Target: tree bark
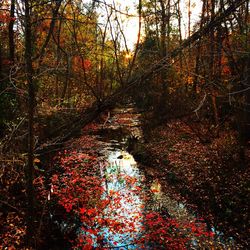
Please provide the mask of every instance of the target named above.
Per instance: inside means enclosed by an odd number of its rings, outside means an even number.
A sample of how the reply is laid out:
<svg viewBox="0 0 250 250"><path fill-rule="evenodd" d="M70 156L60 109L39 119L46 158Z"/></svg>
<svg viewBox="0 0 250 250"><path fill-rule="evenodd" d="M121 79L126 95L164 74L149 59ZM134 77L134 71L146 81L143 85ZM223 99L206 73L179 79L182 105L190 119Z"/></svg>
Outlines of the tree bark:
<svg viewBox="0 0 250 250"><path fill-rule="evenodd" d="M61 55L60 51L61 53L60 46L60 40L62 24L62 17L60 16L59 20L58 27L56 35L56 38L52 37L55 39L56 39L57 46L56 53L56 65L59 65L59 63L61 59ZM56 78L55 95L58 100L57 99L58 104L60 104L59 91L59 76L60 75L56 74Z"/></svg>
<svg viewBox="0 0 250 250"><path fill-rule="evenodd" d="M11 0L10 13L10 20L8 28L9 32L9 60L13 63L14 63L15 57L15 49L14 32L14 26L15 10L15 0Z"/></svg>
<svg viewBox="0 0 250 250"><path fill-rule="evenodd" d="M69 55L66 55L67 64L66 67L66 77L64 83L64 85L61 96L60 105L62 105L64 101L69 85L70 74L70 70L71 58Z"/></svg>
<svg viewBox="0 0 250 250"><path fill-rule="evenodd" d="M26 165L25 172L26 185L27 203L27 211L26 215L27 223L27 230L26 234L27 240L28 245L32 245L34 241L34 189L33 184L34 168L33 164L34 154L34 118L35 96L35 91L33 79L32 53L32 43L33 45L32 36L31 9L29 0L24 0L25 10L25 63L26 79L28 86L28 161Z"/></svg>
<svg viewBox="0 0 250 250"><path fill-rule="evenodd" d="M4 78L3 77L3 73L2 70L3 72L2 67L2 45L0 41L0 79ZM0 90L2 90L2 87L0 87Z"/></svg>
<svg viewBox="0 0 250 250"><path fill-rule="evenodd" d="M179 37L179 42L180 46L182 42L182 36L181 21L181 13L180 4L180 0L178 0L177 5L178 21ZM179 55L180 67L180 72L182 72L183 66L183 59L181 54Z"/></svg>
<svg viewBox="0 0 250 250"><path fill-rule="evenodd" d="M170 0L168 0L166 4L165 4L163 0L160 0L161 12L160 33L160 59L166 58L167 54L167 50L169 50L169 41L170 29L169 31L170 25L169 26L170 16ZM168 91L167 90L167 69L162 69L161 72L161 76L162 92L160 101L158 109L161 114L162 112L162 115L165 115L165 111L167 98Z"/></svg>
<svg viewBox="0 0 250 250"><path fill-rule="evenodd" d="M215 27L214 27L210 29L210 46L209 51L210 49L209 57L210 55L208 74L208 78L210 83L214 81L215 79ZM219 121L218 111L217 106L216 98L217 94L213 87L214 86L210 86L211 92L211 104L213 112L214 120L215 124L218 125ZM215 0L212 0L208 6L208 17L210 14L211 19L211 22L213 22L215 17Z"/></svg>
<svg viewBox="0 0 250 250"><path fill-rule="evenodd" d="M197 87L198 83L198 78L200 69L201 59L201 53L202 41L200 38L197 44L197 49L195 63L195 76L193 86L194 94L196 94L198 89ZM200 24L200 28L201 30L204 24L204 20L205 12L206 3L205 0L203 1L202 10Z"/></svg>

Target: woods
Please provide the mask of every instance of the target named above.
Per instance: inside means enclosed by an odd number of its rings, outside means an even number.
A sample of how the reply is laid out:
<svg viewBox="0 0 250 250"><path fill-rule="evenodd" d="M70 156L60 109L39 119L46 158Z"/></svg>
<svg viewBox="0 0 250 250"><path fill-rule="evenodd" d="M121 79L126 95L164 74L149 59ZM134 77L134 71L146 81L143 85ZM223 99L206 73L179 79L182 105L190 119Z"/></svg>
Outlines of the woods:
<svg viewBox="0 0 250 250"><path fill-rule="evenodd" d="M41 0L1 0L0 5L0 211L1 230L0 249L57 249L56 244L69 236L66 249L107 249L115 245L107 245L104 238L87 237L101 232L89 232L93 217L101 214L111 201L100 204L92 199L97 189L100 200L110 192L102 190L101 173L97 166L101 164L97 143L87 139L89 135L105 133L107 125L115 123L115 118L109 115L116 109L130 104L141 112L140 120L143 136L139 139L132 134L126 140L132 154L145 170L146 175L154 164L154 178L164 177L161 183L168 182L184 201L197 207L196 213L204 217L209 232L198 226L194 230L192 223L183 224L178 232L175 218L168 219L154 211L139 215L146 228L152 225L160 232L160 223L165 230L173 228L159 238L148 230L136 243L136 250L148 241L150 249L187 249L192 237L185 231L198 232L201 237L212 237L212 229L222 231L224 235L234 240L240 249L248 248L247 223L249 217L247 187L250 153L250 123L249 106L250 102L249 71L250 66L249 29L249 0L215 0L141 0L125 3L121 1ZM57 232L49 218L54 213L62 218L64 213L71 213L70 218L78 218L87 228L83 239L75 232L66 236L61 232L53 240L54 248L46 240L45 228L50 226L53 237ZM83 170L70 161L71 152L66 152L64 157L60 153L73 139L82 138L93 150L80 143L84 154L78 157L78 150L73 159L88 170ZM122 226L115 219L104 220L103 216L99 226L121 230ZM57 188L58 204L51 204L46 192L52 195L53 185ZM70 200L72 189L78 196L79 200ZM133 179L123 177L129 186L134 185ZM118 122L123 130L123 117L118 115ZM152 218L158 218L159 225L151 222ZM84 193L88 199L80 198L80 191ZM74 204L71 210L66 206L67 202ZM79 187L71 186L71 182L80 183ZM134 189L135 194L141 187L139 183ZM239 181L229 182L237 176ZM61 177L68 174L69 180ZM71 243L77 238L77 245ZM68 164L72 167L72 174Z"/></svg>

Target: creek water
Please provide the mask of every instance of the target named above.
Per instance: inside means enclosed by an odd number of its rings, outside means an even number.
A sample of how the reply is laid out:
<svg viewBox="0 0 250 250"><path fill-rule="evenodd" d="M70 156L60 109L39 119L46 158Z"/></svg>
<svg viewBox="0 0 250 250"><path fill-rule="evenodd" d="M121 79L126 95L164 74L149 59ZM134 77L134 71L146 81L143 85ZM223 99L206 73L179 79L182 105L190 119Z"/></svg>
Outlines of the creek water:
<svg viewBox="0 0 250 250"><path fill-rule="evenodd" d="M92 239L92 248L106 249L187 249L183 247L187 245L189 249L201 249L226 248L231 247L235 244L232 239L223 240L221 233L212 228L213 234L207 230L206 223L198 218L195 212L189 209L185 203L180 202L172 198L173 197L162 191L162 182L157 178L152 177L148 180L144 171L127 150L127 142L132 135L143 141L140 125L140 114L132 107L113 110L108 116L110 120L106 120L102 129L94 135L98 141L99 155L98 159L103 190L102 199L109 198L109 202L102 213L102 219L114 221L112 229L110 226L101 226L98 233L103 239L101 245L94 236ZM187 241L183 240L186 236ZM78 233L82 233L80 229ZM170 242L166 245L166 241Z"/></svg>

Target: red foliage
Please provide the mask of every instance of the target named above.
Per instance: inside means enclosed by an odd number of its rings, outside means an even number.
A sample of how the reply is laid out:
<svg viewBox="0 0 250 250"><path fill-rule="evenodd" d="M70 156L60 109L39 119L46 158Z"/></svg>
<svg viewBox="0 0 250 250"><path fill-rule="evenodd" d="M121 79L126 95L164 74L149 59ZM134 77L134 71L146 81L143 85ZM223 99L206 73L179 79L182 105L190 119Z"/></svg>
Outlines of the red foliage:
<svg viewBox="0 0 250 250"><path fill-rule="evenodd" d="M140 205L132 217L128 217L129 211L124 205L124 202L130 204L134 202L132 193L138 196L143 192L142 187L138 184L138 180L134 177L121 173L119 175L110 173L107 178L113 179L118 178L125 183L130 188L131 192L127 193L120 190L106 189L103 185L105 179L101 177L100 170L100 166L96 157L77 151L65 151L55 158L56 165L63 170L63 173L58 172L51 177L51 188L50 193L52 202L56 202L64 208L66 213L68 213L79 218L81 222L81 232L78 236L75 245L75 249L93 249L93 245L99 249L106 249L105 238L109 237L109 241L114 246L119 244L114 238L119 234L121 238L124 234L134 238L132 243L143 249L145 244L155 244L157 241L157 246L165 247L167 249L185 249L190 243L191 238L195 236L200 238L213 236L204 228L204 224L190 223L179 223L174 219L166 218L154 211L144 211L144 204ZM43 191L43 179L37 179L36 183ZM109 236L105 232L106 229L110 232ZM145 203L148 198L146 194Z"/></svg>
<svg viewBox="0 0 250 250"><path fill-rule="evenodd" d="M83 70L88 71L91 69L92 65L91 61L88 59L83 59L82 57L78 56L74 56L73 61L73 68L75 71L79 71Z"/></svg>
<svg viewBox="0 0 250 250"><path fill-rule="evenodd" d="M0 23L9 23L11 21L15 21L16 19L17 18L13 18L8 15L9 14L4 13L0 13Z"/></svg>

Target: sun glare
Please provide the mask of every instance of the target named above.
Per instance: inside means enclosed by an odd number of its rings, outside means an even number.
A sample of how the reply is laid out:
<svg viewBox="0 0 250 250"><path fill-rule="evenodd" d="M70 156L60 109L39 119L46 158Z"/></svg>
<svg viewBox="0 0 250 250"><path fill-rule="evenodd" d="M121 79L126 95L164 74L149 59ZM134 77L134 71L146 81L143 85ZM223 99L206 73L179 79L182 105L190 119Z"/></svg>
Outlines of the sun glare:
<svg viewBox="0 0 250 250"><path fill-rule="evenodd" d="M118 0L115 1L111 0L107 0L106 3L107 4L118 10L122 23L124 35L126 39L126 43L129 49L133 50L138 37L139 25L139 20L137 8L139 0L128 0L130 1ZM182 19L182 35L185 39L188 35L188 4L189 0L180 0L180 4ZM201 1L190 0L191 12L191 16L190 20L191 24L191 30L197 21L201 12L202 5ZM172 23L177 27L178 25L178 21ZM143 28L141 31L141 36L143 36Z"/></svg>

